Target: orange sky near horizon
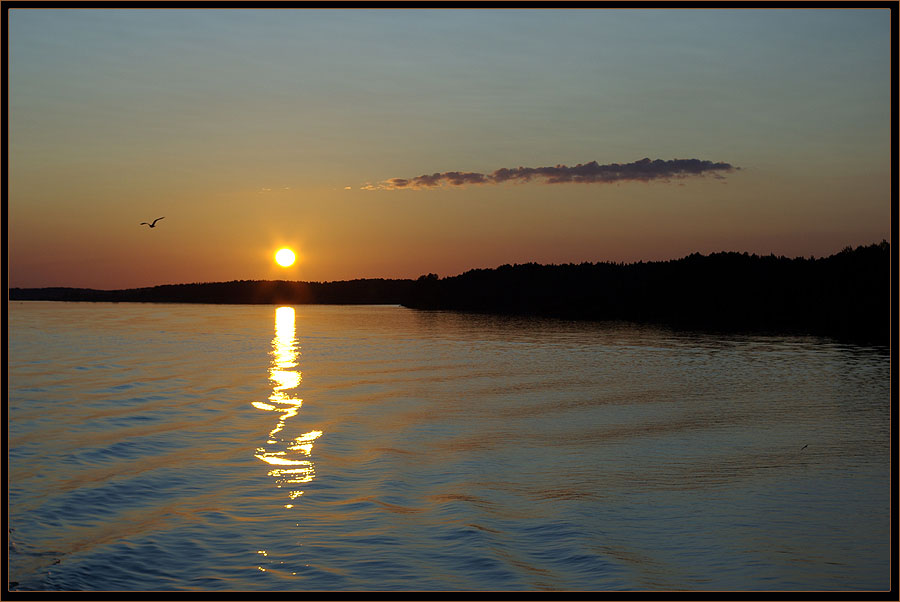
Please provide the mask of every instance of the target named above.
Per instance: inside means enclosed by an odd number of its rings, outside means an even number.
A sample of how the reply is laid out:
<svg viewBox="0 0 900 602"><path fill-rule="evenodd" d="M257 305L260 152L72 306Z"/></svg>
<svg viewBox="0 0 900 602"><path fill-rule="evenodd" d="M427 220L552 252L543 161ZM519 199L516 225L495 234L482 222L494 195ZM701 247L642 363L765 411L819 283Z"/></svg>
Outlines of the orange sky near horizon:
<svg viewBox="0 0 900 602"><path fill-rule="evenodd" d="M248 279L329 281L359 278L414 278L429 271L444 276L510 263L626 262L673 259L695 252L738 251L793 256L827 256L845 247L891 240L890 12L885 10L786 11L570 10L331 11L325 10L12 10L9 21L8 255L10 287L66 286L108 289ZM491 174L502 168L629 164L643 159L721 161L740 169L680 177L551 183L543 179L391 190L365 189L393 179L448 172ZM273 253L285 245L298 253L294 266L277 266ZM153 230L139 223L165 215Z"/></svg>

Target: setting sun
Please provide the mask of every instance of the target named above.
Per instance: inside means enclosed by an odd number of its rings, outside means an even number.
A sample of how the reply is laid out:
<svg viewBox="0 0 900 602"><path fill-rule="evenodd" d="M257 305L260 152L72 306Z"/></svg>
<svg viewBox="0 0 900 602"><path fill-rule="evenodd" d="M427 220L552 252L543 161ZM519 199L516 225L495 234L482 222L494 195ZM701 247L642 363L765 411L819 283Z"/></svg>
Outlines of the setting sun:
<svg viewBox="0 0 900 602"><path fill-rule="evenodd" d="M284 267L290 266L294 263L295 259L295 255L293 251L287 248L283 248L276 252L275 257L276 262L280 265Z"/></svg>

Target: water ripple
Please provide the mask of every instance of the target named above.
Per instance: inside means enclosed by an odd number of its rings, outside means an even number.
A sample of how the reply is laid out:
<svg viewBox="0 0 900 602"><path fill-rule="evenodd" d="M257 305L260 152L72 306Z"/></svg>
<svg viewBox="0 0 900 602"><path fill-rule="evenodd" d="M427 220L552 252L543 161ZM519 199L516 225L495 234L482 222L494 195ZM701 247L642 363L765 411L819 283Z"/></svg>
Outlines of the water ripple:
<svg viewBox="0 0 900 602"><path fill-rule="evenodd" d="M227 591L524 591L805 589L876 590L890 584L890 358L884 352L811 338L723 337L624 325L495 318L387 307L309 307L276 314L276 307L11 303L8 375L9 574L20 590Z"/></svg>

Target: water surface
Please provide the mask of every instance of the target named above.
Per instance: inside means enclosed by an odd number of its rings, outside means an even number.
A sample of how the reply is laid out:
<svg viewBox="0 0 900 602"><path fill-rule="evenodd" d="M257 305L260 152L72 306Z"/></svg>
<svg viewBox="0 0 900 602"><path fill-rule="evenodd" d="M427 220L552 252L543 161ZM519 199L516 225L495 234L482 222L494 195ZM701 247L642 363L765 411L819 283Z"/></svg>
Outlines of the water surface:
<svg viewBox="0 0 900 602"><path fill-rule="evenodd" d="M583 323L416 311L386 306L256 306L10 302L8 347L8 476L9 572L18 589L65 590L742 590L877 590L890 588L890 363L888 350L845 345L824 338L709 335L616 323Z"/></svg>

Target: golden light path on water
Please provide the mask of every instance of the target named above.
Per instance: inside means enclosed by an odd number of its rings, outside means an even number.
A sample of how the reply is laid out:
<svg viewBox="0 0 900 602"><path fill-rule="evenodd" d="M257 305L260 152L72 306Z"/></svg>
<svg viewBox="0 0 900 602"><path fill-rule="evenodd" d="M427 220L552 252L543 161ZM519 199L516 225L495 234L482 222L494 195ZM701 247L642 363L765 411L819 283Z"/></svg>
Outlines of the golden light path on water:
<svg viewBox="0 0 900 602"><path fill-rule="evenodd" d="M314 430L292 438L285 437L283 433L287 421L297 415L302 405L302 399L292 396L291 392L300 386L303 377L298 369L299 346L296 339L295 312L292 307L278 307L275 317L275 337L272 342L272 364L269 370L269 378L274 384L268 403L256 401L251 404L260 410L280 413L277 424L270 432L266 445L274 448L258 447L255 457L274 467L267 474L274 477L279 488L286 486L290 488L288 496L292 501L304 493L298 486L312 481L315 476L314 465L309 459L314 441L322 435L322 431ZM286 504L285 508L292 508L293 504Z"/></svg>

